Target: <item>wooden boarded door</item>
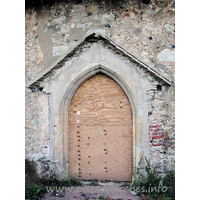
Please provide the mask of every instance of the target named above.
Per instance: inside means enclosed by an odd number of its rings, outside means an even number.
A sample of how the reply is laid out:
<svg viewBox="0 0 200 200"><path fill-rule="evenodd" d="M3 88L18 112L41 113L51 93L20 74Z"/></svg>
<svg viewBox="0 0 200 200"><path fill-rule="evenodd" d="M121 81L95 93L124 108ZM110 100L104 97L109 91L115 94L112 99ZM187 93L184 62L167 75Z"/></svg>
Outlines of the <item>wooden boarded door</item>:
<svg viewBox="0 0 200 200"><path fill-rule="evenodd" d="M93 179L119 181L131 181L132 167L132 140L133 136L132 131L132 113L129 101L126 95L120 86L113 80L101 74L97 74L82 84L75 94L71 102L69 110L69 171L73 174L79 175L80 178L88 180Z"/></svg>

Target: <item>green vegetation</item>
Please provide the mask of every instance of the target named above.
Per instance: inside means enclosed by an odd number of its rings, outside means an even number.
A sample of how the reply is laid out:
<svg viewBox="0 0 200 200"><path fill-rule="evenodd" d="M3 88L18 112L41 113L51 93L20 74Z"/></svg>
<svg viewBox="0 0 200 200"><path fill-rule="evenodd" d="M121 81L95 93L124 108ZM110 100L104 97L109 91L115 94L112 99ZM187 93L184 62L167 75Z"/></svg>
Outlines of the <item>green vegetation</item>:
<svg viewBox="0 0 200 200"><path fill-rule="evenodd" d="M47 193L46 188L40 186L35 184L33 185L27 184L29 185L25 186L25 199L36 199L38 197L42 197L44 193L45 195L46 191Z"/></svg>
<svg viewBox="0 0 200 200"><path fill-rule="evenodd" d="M147 196L151 198L151 199L155 199L164 200L162 199L169 200L174 200L175 198L175 173L176 172L172 171L167 172L166 176L163 177L159 175L157 168L157 166L152 165L149 160L145 158L147 165L145 168L145 173L141 173L140 162L138 167L134 173L133 172L134 179L131 187L134 192L136 192L137 195L142 196Z"/></svg>
<svg viewBox="0 0 200 200"><path fill-rule="evenodd" d="M109 200L111 198L109 197L104 194L98 198L100 199L98 200Z"/></svg>
<svg viewBox="0 0 200 200"><path fill-rule="evenodd" d="M36 199L38 197L42 197L43 194L46 193L46 189L43 187L39 185L39 177L36 170L36 163L34 161L30 161L26 159L25 160L25 199Z"/></svg>
<svg viewBox="0 0 200 200"><path fill-rule="evenodd" d="M25 198L28 199L36 199L40 198L47 192L46 187L56 186L55 189L58 187L63 186L67 187L76 186L83 186L83 182L82 184L81 180L77 179L75 175L67 175L66 171L61 174L61 180L59 179L57 174L56 173L55 169L51 169L49 174L45 175L41 178L38 175L36 169L36 164L34 161L30 161L27 159L25 159Z"/></svg>
<svg viewBox="0 0 200 200"><path fill-rule="evenodd" d="M134 179L131 185L131 189L135 192L140 196L147 196L151 199L164 200L175 200L175 171L168 171L165 177L160 176L156 166L152 165L149 160L145 159L147 165L145 168L145 173L141 173L140 162L138 167L134 173L133 172ZM46 187L55 188L65 186L65 187L78 186L83 186L83 183L74 175L63 172L60 179L57 175L55 169L51 169L49 174L43 176L42 178L38 176L36 169L36 162L25 159L25 199L37 199L42 197L47 191ZM93 180L90 184L90 186L94 186L98 185L98 180ZM103 195L98 199L105 200L109 200L110 198L104 195ZM121 187L128 187L129 185L128 183L124 183ZM52 187L56 185L58 187Z"/></svg>

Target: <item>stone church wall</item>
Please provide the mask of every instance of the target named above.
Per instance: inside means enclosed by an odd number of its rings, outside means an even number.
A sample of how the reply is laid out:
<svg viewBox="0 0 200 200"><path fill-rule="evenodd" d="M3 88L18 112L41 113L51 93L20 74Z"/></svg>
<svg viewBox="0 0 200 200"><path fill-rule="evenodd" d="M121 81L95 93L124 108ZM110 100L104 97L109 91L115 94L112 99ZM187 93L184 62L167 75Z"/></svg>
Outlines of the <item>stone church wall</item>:
<svg viewBox="0 0 200 200"><path fill-rule="evenodd" d="M99 30L107 35L114 41L146 64L160 73L171 81L172 85L168 88L163 85L159 87L158 82L153 89L146 91L148 113L146 113L149 123L145 129L148 133L148 143L149 155L144 155L151 159L153 163L159 163L161 172L174 168L175 162L175 149L174 145L175 133L175 8L174 1L167 1L156 0L148 1L136 0L130 1L126 0L122 1L84 1L68 1L68 3L62 1L49 5L45 4L39 7L27 7L25 13L25 77L26 85L41 72L46 69L64 53L68 51L70 46L75 44L83 38L88 31L95 30ZM26 100L25 117L25 149L26 157L34 160L38 162L38 170L40 174L44 173L55 165L51 160L52 154L51 150L50 127L52 124L50 114L49 106L51 99L50 95L41 88L30 88L26 87L25 102ZM84 48L88 48L89 44L85 44ZM48 81L49 77L44 80Z"/></svg>

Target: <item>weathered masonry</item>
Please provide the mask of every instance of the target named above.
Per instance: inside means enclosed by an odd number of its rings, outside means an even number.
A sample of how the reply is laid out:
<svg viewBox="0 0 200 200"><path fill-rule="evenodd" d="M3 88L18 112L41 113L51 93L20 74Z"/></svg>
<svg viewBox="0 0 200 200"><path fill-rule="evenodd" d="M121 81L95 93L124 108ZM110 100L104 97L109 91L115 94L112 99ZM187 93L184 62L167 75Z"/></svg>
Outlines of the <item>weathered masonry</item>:
<svg viewBox="0 0 200 200"><path fill-rule="evenodd" d="M39 174L48 173L52 167L60 174L63 170L77 175L81 178L87 180L96 178L117 181L131 181L133 171L143 156L158 164L161 173L174 168L174 52L172 47L173 27L163 20L173 20L173 8L170 13L165 13L166 9L170 10L174 6L169 1L167 5L160 6L156 3L139 7L132 5L131 9L119 15L120 11L113 7L111 11L100 9L103 7L94 2L83 2L76 5L72 3L62 3L43 8L40 12L34 15L27 13L26 30L26 144L26 157L35 160L38 164L38 170ZM164 24L163 29L155 33L149 24L141 21L141 15L144 21L152 20L152 25L157 8L169 18L162 18L157 12L157 18ZM134 29L135 33L123 42L119 38L119 26L125 31ZM155 53L147 59L143 57L153 52ZM124 6L130 6L130 2L124 2ZM74 37L78 37L74 42L70 42ZM82 15L82 19L76 18L77 15ZM132 27L134 23L138 24L137 28ZM102 21L95 21L100 16ZM114 12L118 17L112 18ZM139 37L141 41L137 41L135 37ZM103 23L105 28L99 27ZM60 14L53 15L55 11ZM139 11L146 13L142 15ZM130 43L133 47L129 48ZM137 53L141 55L136 57ZM171 47L167 48L170 43ZM166 34L162 32L166 30Z"/></svg>

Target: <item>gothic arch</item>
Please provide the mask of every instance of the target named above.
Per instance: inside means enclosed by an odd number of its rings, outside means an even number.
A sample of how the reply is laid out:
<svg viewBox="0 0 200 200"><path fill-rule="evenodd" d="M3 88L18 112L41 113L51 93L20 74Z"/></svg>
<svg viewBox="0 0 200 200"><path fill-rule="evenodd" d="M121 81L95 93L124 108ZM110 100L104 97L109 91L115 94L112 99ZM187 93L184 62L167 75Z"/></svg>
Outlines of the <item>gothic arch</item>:
<svg viewBox="0 0 200 200"><path fill-rule="evenodd" d="M82 72L75 77L67 88L64 93L61 101L60 104L58 116L59 118L58 120L59 132L62 133L62 143L60 147L60 151L59 151L62 156L59 156L61 160L60 161L60 165L61 163L60 169L61 171L65 169L68 171L69 158L68 131L68 113L70 104L73 97L76 92L81 85L87 80L98 73L101 73L106 75L118 83L119 86L123 89L129 100L131 106L133 118L133 157L132 170L136 167L139 160L138 143L137 124L136 119L137 108L134 103L135 102L135 98L133 93L128 85L123 79L120 75L110 69L108 66L94 63L95 64L90 64L87 69ZM55 147L54 150L55 152Z"/></svg>

